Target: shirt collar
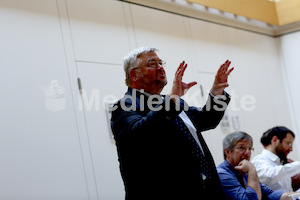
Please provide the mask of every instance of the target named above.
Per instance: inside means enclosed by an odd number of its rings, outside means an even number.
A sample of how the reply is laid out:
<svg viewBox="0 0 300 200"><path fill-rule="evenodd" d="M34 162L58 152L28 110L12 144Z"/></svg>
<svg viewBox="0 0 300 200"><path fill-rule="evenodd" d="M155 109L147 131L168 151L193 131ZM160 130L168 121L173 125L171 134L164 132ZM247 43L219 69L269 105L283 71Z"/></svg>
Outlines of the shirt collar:
<svg viewBox="0 0 300 200"><path fill-rule="evenodd" d="M140 90L135 88L131 88L133 92L135 90L136 91L142 94L143 94L149 98L149 97L153 95L154 94L151 94L147 92L146 92L142 89ZM158 96L159 96L164 99L164 95L160 95L156 94Z"/></svg>
<svg viewBox="0 0 300 200"><path fill-rule="evenodd" d="M266 149L263 149L262 154L264 155L274 162L276 162L280 163L280 159L277 155L270 151Z"/></svg>
<svg viewBox="0 0 300 200"><path fill-rule="evenodd" d="M239 172L233 168L235 167L233 166L226 160L224 160L224 163L225 167L229 168L235 175L239 175Z"/></svg>
<svg viewBox="0 0 300 200"><path fill-rule="evenodd" d="M150 97L152 95L150 93L146 92L143 90L134 89L140 92L142 94L147 95L145 96Z"/></svg>

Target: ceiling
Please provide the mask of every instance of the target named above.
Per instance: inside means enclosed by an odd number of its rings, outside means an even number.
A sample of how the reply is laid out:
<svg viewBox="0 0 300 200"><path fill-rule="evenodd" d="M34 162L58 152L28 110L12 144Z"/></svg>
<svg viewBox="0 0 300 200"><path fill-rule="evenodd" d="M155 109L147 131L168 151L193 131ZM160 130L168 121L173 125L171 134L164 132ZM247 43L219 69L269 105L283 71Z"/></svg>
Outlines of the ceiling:
<svg viewBox="0 0 300 200"><path fill-rule="evenodd" d="M275 37L277 37L298 31L300 31L300 0L116 0L140 6L142 6L176 14L214 23L240 29Z"/></svg>
<svg viewBox="0 0 300 200"><path fill-rule="evenodd" d="M223 11L253 19L268 23L268 24L273 25L280 26L290 24L295 22L300 21L300 0L186 0L187 2L199 4L205 6L209 8L214 8Z"/></svg>

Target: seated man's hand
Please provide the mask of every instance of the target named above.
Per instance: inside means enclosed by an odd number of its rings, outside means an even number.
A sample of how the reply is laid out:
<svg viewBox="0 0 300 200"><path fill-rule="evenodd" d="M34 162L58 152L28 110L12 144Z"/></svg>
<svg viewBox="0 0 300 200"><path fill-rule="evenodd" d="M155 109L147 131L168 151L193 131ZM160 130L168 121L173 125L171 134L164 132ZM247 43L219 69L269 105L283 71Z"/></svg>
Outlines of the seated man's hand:
<svg viewBox="0 0 300 200"><path fill-rule="evenodd" d="M241 174L245 174L250 172L248 171L255 169L254 165L249 161L245 159L241 161L238 165L234 167L236 170L240 171Z"/></svg>

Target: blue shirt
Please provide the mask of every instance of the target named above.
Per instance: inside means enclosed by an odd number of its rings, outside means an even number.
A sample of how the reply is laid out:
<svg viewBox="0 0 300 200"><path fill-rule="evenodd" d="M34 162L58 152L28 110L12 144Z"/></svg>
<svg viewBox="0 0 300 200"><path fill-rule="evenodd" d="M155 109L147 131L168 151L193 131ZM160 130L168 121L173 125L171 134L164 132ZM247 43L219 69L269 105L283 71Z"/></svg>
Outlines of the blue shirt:
<svg viewBox="0 0 300 200"><path fill-rule="evenodd" d="M244 188L240 182L239 181L237 177L240 173L238 171L234 169L234 167L229 164L227 160L226 160L218 166L217 169L221 182L226 198L226 199L231 200L258 200L257 194L253 188L249 187ZM279 200L281 196L284 192L283 190L278 190L274 191L269 188L264 184L260 183L261 187L262 195L262 199L265 200ZM249 174L247 174L243 176L245 184L246 185L247 185L248 175Z"/></svg>

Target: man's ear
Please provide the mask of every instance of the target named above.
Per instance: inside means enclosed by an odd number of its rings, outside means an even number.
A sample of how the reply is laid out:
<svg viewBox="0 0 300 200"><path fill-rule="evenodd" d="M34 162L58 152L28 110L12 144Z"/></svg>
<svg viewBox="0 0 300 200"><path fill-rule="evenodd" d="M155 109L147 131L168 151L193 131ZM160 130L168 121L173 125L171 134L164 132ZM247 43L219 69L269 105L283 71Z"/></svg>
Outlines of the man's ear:
<svg viewBox="0 0 300 200"><path fill-rule="evenodd" d="M130 77L132 82L136 82L138 79L137 73L136 70L131 70L130 73Z"/></svg>
<svg viewBox="0 0 300 200"><path fill-rule="evenodd" d="M280 141L277 136L273 136L271 140L271 144L275 144L275 146L279 144L280 142Z"/></svg>
<svg viewBox="0 0 300 200"><path fill-rule="evenodd" d="M225 149L224 151L226 156L226 158L228 158L230 154L230 150L229 149Z"/></svg>

